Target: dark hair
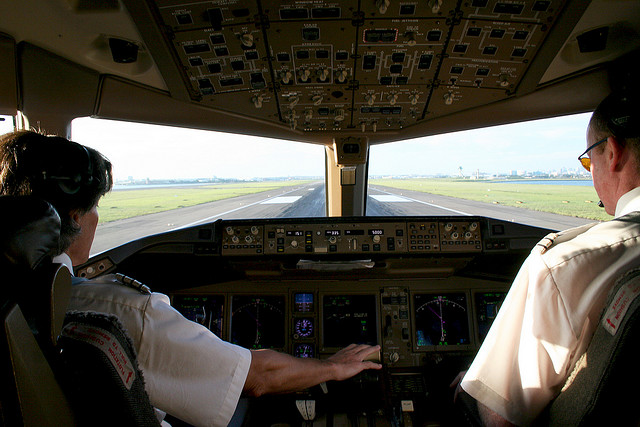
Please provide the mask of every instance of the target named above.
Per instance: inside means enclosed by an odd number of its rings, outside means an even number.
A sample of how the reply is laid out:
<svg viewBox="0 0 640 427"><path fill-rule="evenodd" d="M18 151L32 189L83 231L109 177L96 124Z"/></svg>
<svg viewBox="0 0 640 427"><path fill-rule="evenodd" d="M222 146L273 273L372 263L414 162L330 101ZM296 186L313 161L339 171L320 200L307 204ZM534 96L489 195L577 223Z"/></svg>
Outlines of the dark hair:
<svg viewBox="0 0 640 427"><path fill-rule="evenodd" d="M32 131L17 131L0 136L0 195L32 195L40 197L53 205L61 217L61 235L60 252L66 250L80 231L79 225L73 221L72 214L76 210L84 214L97 205L99 199L112 188L112 166L109 160L97 151L58 136L48 136Z"/></svg>
<svg viewBox="0 0 640 427"><path fill-rule="evenodd" d="M597 133L598 140L609 135L617 137L623 143L628 142L630 147L635 153L638 159L640 159L640 97L638 93L630 91L620 91L612 93L608 96L598 105L591 118L589 124L592 130Z"/></svg>

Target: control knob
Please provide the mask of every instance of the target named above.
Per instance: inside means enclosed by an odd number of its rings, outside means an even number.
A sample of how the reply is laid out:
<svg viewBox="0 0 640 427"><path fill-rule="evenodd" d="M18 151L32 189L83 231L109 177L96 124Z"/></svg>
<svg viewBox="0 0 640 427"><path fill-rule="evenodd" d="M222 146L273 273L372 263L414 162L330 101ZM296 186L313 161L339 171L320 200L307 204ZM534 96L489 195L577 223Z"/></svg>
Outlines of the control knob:
<svg viewBox="0 0 640 427"><path fill-rule="evenodd" d="M299 73L300 77L300 81L304 83L307 83L311 74L311 71L308 69L301 69Z"/></svg>
<svg viewBox="0 0 640 427"><path fill-rule="evenodd" d="M234 244L238 244L240 240L238 236L234 235L233 235L231 239Z"/></svg>
<svg viewBox="0 0 640 427"><path fill-rule="evenodd" d="M380 235L374 235L372 238L373 242L375 243L379 243L381 239Z"/></svg>
<svg viewBox="0 0 640 427"><path fill-rule="evenodd" d="M280 78L283 84L287 85L290 83L292 76L292 75L291 71L283 71L281 72L280 73Z"/></svg>
<svg viewBox="0 0 640 427"><path fill-rule="evenodd" d="M313 110L311 109L307 109L306 111L305 109L304 116L305 122L310 123L311 120L313 116Z"/></svg>
<svg viewBox="0 0 640 427"><path fill-rule="evenodd" d="M373 94L366 94L365 97L365 99L368 105L371 106L374 104L375 100L375 95Z"/></svg>
<svg viewBox="0 0 640 427"><path fill-rule="evenodd" d="M381 14L385 14L390 4L390 0L376 0L376 6Z"/></svg>
<svg viewBox="0 0 640 427"><path fill-rule="evenodd" d="M415 32L409 31L411 32L407 32L403 35L406 37L408 46L415 46L417 42Z"/></svg>
<svg viewBox="0 0 640 427"><path fill-rule="evenodd" d="M391 352L389 355L389 361L392 363L397 363L400 357L398 353L396 352Z"/></svg>
<svg viewBox="0 0 640 427"><path fill-rule="evenodd" d="M243 45L249 48L255 47L254 46L254 39L253 35L248 33L243 33L239 38L242 44Z"/></svg>
<svg viewBox="0 0 640 427"><path fill-rule="evenodd" d="M447 92L444 96L444 100L446 105L450 105L453 103L454 99L454 97L453 92Z"/></svg>
<svg viewBox="0 0 640 427"><path fill-rule="evenodd" d="M317 75L318 77L321 82L325 82L330 73L328 69L324 68L322 68L317 71Z"/></svg>
<svg viewBox="0 0 640 427"><path fill-rule="evenodd" d="M256 109L258 109L262 108L263 98L263 96L261 95L254 95L251 99L251 100L254 105Z"/></svg>
<svg viewBox="0 0 640 427"><path fill-rule="evenodd" d="M436 14L439 12L443 2L443 0L429 0L429 7L430 5L432 9L432 13Z"/></svg>

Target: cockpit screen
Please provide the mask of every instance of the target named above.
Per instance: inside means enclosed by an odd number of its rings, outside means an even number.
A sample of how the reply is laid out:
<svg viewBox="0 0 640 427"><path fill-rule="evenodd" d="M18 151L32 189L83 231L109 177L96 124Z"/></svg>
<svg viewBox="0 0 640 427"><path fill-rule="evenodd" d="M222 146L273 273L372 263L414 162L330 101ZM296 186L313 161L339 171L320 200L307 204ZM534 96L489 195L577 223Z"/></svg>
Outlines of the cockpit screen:
<svg viewBox="0 0 640 427"><path fill-rule="evenodd" d="M314 304L314 293L295 293L294 296L294 311L300 313L306 313L315 311Z"/></svg>
<svg viewBox="0 0 640 427"><path fill-rule="evenodd" d="M439 294L414 294L415 320L415 336L417 347L438 346L453 346L470 344L470 331L468 317L467 297L465 293L443 293Z"/></svg>
<svg viewBox="0 0 640 427"><path fill-rule="evenodd" d="M224 303L224 296L220 295L207 296L193 295L178 295L174 297L173 306L186 318L192 321L203 325L220 337L223 329Z"/></svg>
<svg viewBox="0 0 640 427"><path fill-rule="evenodd" d="M231 342L250 349L281 348L285 347L285 305L284 296L271 295L263 296L233 295L231 303L232 314L231 321Z"/></svg>
<svg viewBox="0 0 640 427"><path fill-rule="evenodd" d="M323 295L323 328L322 335L324 347L343 347L352 343L377 344L376 295Z"/></svg>
<svg viewBox="0 0 640 427"><path fill-rule="evenodd" d="M476 316L477 316L478 330L480 342L483 342L506 296L506 292L481 292L475 294Z"/></svg>

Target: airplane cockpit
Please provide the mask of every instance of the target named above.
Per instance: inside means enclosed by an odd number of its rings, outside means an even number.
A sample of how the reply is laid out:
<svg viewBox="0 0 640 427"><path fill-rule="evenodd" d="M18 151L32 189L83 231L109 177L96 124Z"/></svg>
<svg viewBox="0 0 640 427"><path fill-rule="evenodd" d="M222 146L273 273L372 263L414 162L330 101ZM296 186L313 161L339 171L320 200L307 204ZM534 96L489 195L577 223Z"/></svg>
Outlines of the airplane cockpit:
<svg viewBox="0 0 640 427"><path fill-rule="evenodd" d="M326 384L298 393L262 397L249 400L243 425L409 426L457 425L449 385L457 373L467 368L481 345L520 266L537 242L558 226L541 224L531 225L478 212L368 216L370 148L425 136L592 111L612 89L636 85L640 42L640 3L634 0L287 0L277 1L255 0L0 0L0 114L14 117L17 127L36 127L71 138L71 121L81 116L273 138L322 146L324 158L324 216L299 218L214 216L177 229L134 239L96 254L74 271L77 277L93 278L118 271L170 296L173 306L190 320L202 324L223 339L250 349L273 349L300 357L326 358L352 342L380 345L381 371L367 371L347 381ZM296 406L296 401L314 402L313 416ZM228 161L242 166L242 157L252 153L239 153ZM438 162L438 152L423 162Z"/></svg>

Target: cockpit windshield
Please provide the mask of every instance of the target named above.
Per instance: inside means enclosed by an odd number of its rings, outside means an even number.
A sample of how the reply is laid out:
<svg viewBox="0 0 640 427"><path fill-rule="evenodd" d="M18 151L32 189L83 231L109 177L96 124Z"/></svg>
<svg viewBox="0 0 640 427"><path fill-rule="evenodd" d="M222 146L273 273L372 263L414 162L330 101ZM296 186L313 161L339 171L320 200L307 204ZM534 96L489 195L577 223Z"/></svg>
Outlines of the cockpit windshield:
<svg viewBox="0 0 640 427"><path fill-rule="evenodd" d="M72 123L72 139L97 149L113 161L115 185L113 191L101 200L99 210L101 221L94 245L94 254L140 237L218 219L326 217L324 146L218 132L88 118L79 118ZM597 206L598 198L591 184L590 174L576 161L576 155L583 151L589 113L474 130L370 146L366 216L480 215L542 227L560 229L606 218L606 214Z"/></svg>

